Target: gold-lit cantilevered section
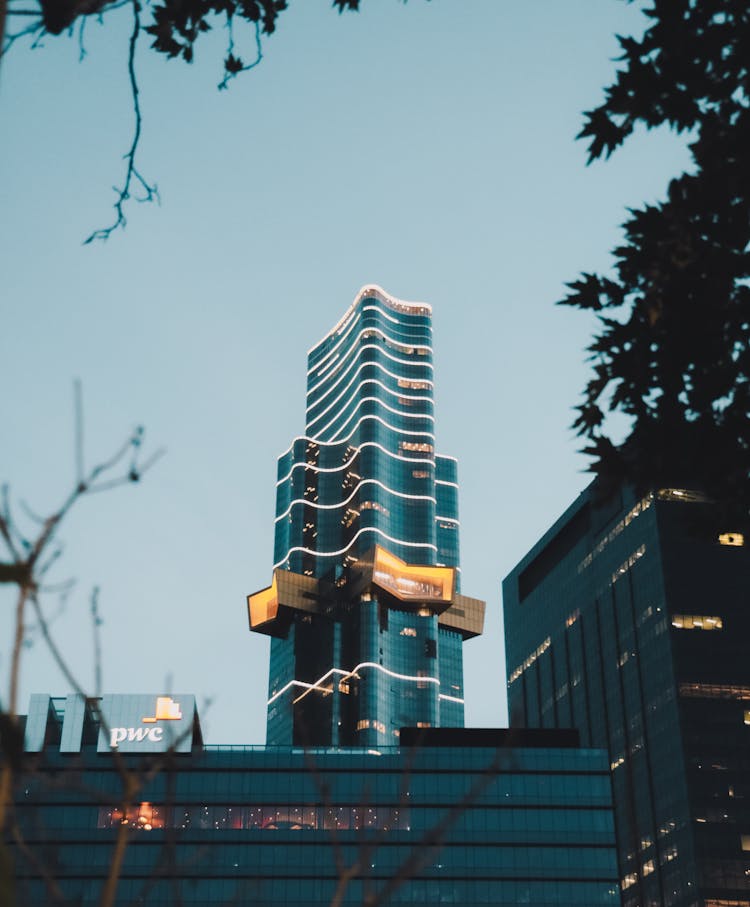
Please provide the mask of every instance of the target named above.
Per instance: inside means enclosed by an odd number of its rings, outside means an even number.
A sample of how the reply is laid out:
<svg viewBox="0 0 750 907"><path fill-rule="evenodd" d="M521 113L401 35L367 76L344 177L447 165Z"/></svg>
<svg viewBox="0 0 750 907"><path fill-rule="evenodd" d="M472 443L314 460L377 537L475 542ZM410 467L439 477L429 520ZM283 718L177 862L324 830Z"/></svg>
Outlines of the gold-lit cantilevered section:
<svg viewBox="0 0 750 907"><path fill-rule="evenodd" d="M350 606L362 596L375 597L389 607L405 611L421 611L425 609L438 616L438 624L460 633L464 639L480 635L483 630L485 602L456 593L456 568L409 564L377 544L350 567L336 584L281 569L275 569L271 586L247 596L250 630L273 636L285 638L296 611L311 614L331 613Z"/></svg>
<svg viewBox="0 0 750 907"><path fill-rule="evenodd" d="M314 578L281 569L275 569L271 586L247 596L249 624L251 630L273 636L285 637L294 612L321 613L319 604L323 591L322 587L328 588L329 584L322 583Z"/></svg>
<svg viewBox="0 0 750 907"><path fill-rule="evenodd" d="M449 567L413 565L407 563L394 555L378 544L374 550L372 582L393 595L402 602L434 603L438 605L449 605L454 597L456 569Z"/></svg>

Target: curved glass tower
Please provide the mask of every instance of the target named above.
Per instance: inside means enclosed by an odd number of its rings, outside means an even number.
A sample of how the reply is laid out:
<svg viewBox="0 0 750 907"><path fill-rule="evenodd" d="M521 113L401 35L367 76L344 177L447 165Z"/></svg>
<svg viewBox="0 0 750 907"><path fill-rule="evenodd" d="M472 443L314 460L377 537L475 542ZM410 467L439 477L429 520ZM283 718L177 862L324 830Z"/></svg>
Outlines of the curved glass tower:
<svg viewBox="0 0 750 907"><path fill-rule="evenodd" d="M308 354L306 430L279 459L273 585L248 598L251 629L272 635L267 744L396 745L401 726L463 726L462 640L481 632L484 604L459 594L459 557L456 460L435 453L431 311L429 305L399 301L377 287L365 286L337 325Z"/></svg>

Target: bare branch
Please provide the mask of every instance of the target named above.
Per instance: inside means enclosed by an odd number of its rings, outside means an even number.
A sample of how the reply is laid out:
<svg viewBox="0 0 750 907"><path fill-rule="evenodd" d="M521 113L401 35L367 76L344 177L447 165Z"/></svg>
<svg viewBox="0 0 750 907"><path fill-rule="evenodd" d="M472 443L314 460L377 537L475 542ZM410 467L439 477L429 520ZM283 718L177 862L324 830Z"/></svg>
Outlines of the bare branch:
<svg viewBox="0 0 750 907"><path fill-rule="evenodd" d="M4 484L0 493L0 534L5 542L8 549L15 562L21 561L21 556L14 543L13 534L14 534L13 523L10 507L10 493L8 484Z"/></svg>
<svg viewBox="0 0 750 907"><path fill-rule="evenodd" d="M141 8L139 0L132 0L133 18L133 28L129 45L128 68L135 119L134 135L130 150L125 156L127 167L124 185L119 189L114 189L119 194L114 206L117 216L115 222L109 227L96 230L83 242L87 245L96 239L106 240L117 229L126 226L127 221L124 211L124 205L131 197L131 185L135 182L145 194L135 199L139 202L159 202L158 187L154 184L149 184L141 174L136 165L136 154L141 134L142 120L139 99L139 91L135 69L135 55L140 29L140 14Z"/></svg>
<svg viewBox="0 0 750 907"><path fill-rule="evenodd" d="M18 590L18 597L15 612L15 625L14 640L11 661L10 681L8 713L13 720L17 714L17 700L20 675L20 660L24 639L24 620L25 608L29 595L29 586L21 585Z"/></svg>
<svg viewBox="0 0 750 907"><path fill-rule="evenodd" d="M73 691L84 696L86 695L81 685L72 673L50 632L49 624L43 613L36 593L31 593L28 597L32 605L35 615L43 636L52 655L55 662Z"/></svg>
<svg viewBox="0 0 750 907"><path fill-rule="evenodd" d="M19 505L28 518L39 525L43 525L45 521L45 518L36 513L24 499L19 499Z"/></svg>
<svg viewBox="0 0 750 907"><path fill-rule="evenodd" d="M99 593L99 587L97 586L92 590L90 607L93 635L94 659L94 695L100 698L102 689L102 660L101 637L100 628L103 622L100 616L98 603Z"/></svg>

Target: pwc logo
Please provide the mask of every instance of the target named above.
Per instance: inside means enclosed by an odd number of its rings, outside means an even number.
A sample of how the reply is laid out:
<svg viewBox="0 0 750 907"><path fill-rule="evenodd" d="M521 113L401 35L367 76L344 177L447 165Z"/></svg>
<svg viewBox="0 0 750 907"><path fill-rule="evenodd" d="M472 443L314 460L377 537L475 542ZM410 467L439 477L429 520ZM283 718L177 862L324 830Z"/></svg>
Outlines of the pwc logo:
<svg viewBox="0 0 750 907"><path fill-rule="evenodd" d="M164 729L156 723L162 721L173 721L182 719L182 712L179 703L167 696L156 698L156 706L153 714L142 718L141 723L155 725L151 727L112 727L109 732L110 736L109 743L110 748L118 748L120 743L126 742L131 743L139 743L145 741L157 744L163 740Z"/></svg>

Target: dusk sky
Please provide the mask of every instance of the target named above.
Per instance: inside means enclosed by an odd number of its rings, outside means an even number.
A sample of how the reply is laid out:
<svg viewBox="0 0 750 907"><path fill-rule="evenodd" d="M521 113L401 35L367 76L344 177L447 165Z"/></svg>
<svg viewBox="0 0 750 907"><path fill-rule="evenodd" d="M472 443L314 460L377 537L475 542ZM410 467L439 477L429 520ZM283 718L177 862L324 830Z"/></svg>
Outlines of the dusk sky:
<svg viewBox="0 0 750 907"><path fill-rule="evenodd" d="M584 354L594 321L554 303L581 271L607 271L627 208L662 198L669 178L687 166L686 139L664 131L638 134L609 161L586 167L586 145L576 140L584 110L597 105L616 68L616 34L641 34L643 4L611 0L362 0L362 12L337 15L327 0L291 0L257 68L218 92L227 33L219 26L198 44L195 64L164 60L142 42L138 55L144 125L138 166L160 189L162 206L130 204L127 227L103 243L81 244L94 229L108 225L133 126L127 71L128 9L87 25L83 62L75 39L49 38L35 51L19 40L0 66L0 407L0 480L10 482L12 498L48 515L74 482L73 380L83 382L87 465L109 456L137 423L146 426L146 452L163 446L167 453L141 483L82 500L60 532L66 547L51 580L78 579L63 608L53 593L42 599L57 640L82 685L93 692L93 646L87 600L94 584L101 588L104 691L195 693L209 743L264 743L268 640L248 633L245 595L271 583L276 458L304 429L306 352L337 322L364 283L377 283L399 299L427 301L433 308L437 451L459 458L462 591L487 600L486 635L465 645L467 724L489 726L507 723L500 581L590 480L570 424L588 372ZM64 696L69 686L34 633L22 666L21 711L33 691ZM0 639L1 696L6 701L14 595L6 586L0 593L5 622ZM238 27L234 38L243 57L252 58L254 36Z"/></svg>

